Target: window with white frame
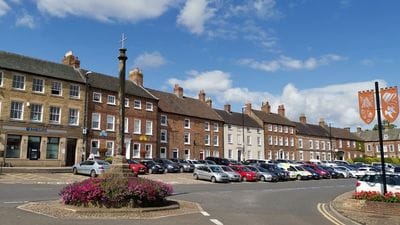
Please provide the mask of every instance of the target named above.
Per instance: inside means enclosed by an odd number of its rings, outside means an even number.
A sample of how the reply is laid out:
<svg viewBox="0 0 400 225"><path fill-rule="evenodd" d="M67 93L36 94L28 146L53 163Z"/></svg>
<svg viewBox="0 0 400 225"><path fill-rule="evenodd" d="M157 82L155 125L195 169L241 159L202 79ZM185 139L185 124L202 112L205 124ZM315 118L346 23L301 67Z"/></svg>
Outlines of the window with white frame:
<svg viewBox="0 0 400 225"><path fill-rule="evenodd" d="M4 75L3 71L0 71L0 87L4 86L3 85L4 80L3 82L4 79Z"/></svg>
<svg viewBox="0 0 400 225"><path fill-rule="evenodd" d="M283 146L283 137L279 137L279 145L282 146Z"/></svg>
<svg viewBox="0 0 400 225"><path fill-rule="evenodd" d="M315 146L315 149L319 149L319 141L317 139L315 142L314 148Z"/></svg>
<svg viewBox="0 0 400 225"><path fill-rule="evenodd" d="M278 132L282 133L283 131L282 126L280 124L278 127Z"/></svg>
<svg viewBox="0 0 400 225"><path fill-rule="evenodd" d="M30 120L34 122L42 122L43 114L43 106L40 104L32 104L34 103L30 104Z"/></svg>
<svg viewBox="0 0 400 225"><path fill-rule="evenodd" d="M13 77L12 84L12 88L21 90L25 90L25 77L24 75L14 74Z"/></svg>
<svg viewBox="0 0 400 225"><path fill-rule="evenodd" d="M213 131L216 132L220 131L219 130L219 124L218 123L214 123L213 127Z"/></svg>
<svg viewBox="0 0 400 225"><path fill-rule="evenodd" d="M108 95L107 98L107 104L112 105L116 105L116 97L113 95Z"/></svg>
<svg viewBox="0 0 400 225"><path fill-rule="evenodd" d="M228 143L231 144L233 143L233 139L232 134L228 134L227 139L228 139Z"/></svg>
<svg viewBox="0 0 400 225"><path fill-rule="evenodd" d="M399 143L397 147L399 148L397 149L399 153L400 151L400 145Z"/></svg>
<svg viewBox="0 0 400 225"><path fill-rule="evenodd" d="M146 123L146 135L152 135L153 133L153 121L147 120Z"/></svg>
<svg viewBox="0 0 400 225"><path fill-rule="evenodd" d="M124 129L124 133L129 133L129 118L125 117Z"/></svg>
<svg viewBox="0 0 400 225"><path fill-rule="evenodd" d="M219 136L218 135L214 135L213 138L213 145L215 146L219 146Z"/></svg>
<svg viewBox="0 0 400 225"><path fill-rule="evenodd" d="M309 149L313 149L314 148L313 145L313 141L311 140L309 140Z"/></svg>
<svg viewBox="0 0 400 225"><path fill-rule="evenodd" d="M167 116L165 115L161 115L160 120L160 122L161 126L167 126Z"/></svg>
<svg viewBox="0 0 400 225"><path fill-rule="evenodd" d="M189 132L185 132L184 135L184 144L190 144L190 133Z"/></svg>
<svg viewBox="0 0 400 225"><path fill-rule="evenodd" d="M163 143L167 143L167 133L168 135L167 130L163 129L162 129L160 131L160 142Z"/></svg>
<svg viewBox="0 0 400 225"><path fill-rule="evenodd" d="M69 94L71 98L79 98L80 96L80 86L75 84L70 84L70 87Z"/></svg>
<svg viewBox="0 0 400 225"><path fill-rule="evenodd" d="M284 141L284 145L287 146L289 146L289 141L288 137L285 137Z"/></svg>
<svg viewBox="0 0 400 225"><path fill-rule="evenodd" d="M207 133L204 137L204 144L209 146L210 144L210 135L208 134Z"/></svg>
<svg viewBox="0 0 400 225"><path fill-rule="evenodd" d="M252 143L251 136L246 136L246 139L247 145L252 145Z"/></svg>
<svg viewBox="0 0 400 225"><path fill-rule="evenodd" d="M277 125L273 125L273 131L276 132L278 131L278 126Z"/></svg>
<svg viewBox="0 0 400 225"><path fill-rule="evenodd" d="M138 143L134 143L133 146L133 154L132 158L140 158L140 144Z"/></svg>
<svg viewBox="0 0 400 225"><path fill-rule="evenodd" d="M166 155L167 151L165 147L160 147L160 158L166 158L167 157L167 153Z"/></svg>
<svg viewBox="0 0 400 225"><path fill-rule="evenodd" d="M352 141L352 144L353 148L356 148L356 142L354 141Z"/></svg>
<svg viewBox="0 0 400 225"><path fill-rule="evenodd" d="M152 158L152 144L145 144L145 158Z"/></svg>
<svg viewBox="0 0 400 225"><path fill-rule="evenodd" d="M320 146L322 150L325 150L326 149L326 145L324 141L321 141L320 144L322 146Z"/></svg>
<svg viewBox="0 0 400 225"><path fill-rule="evenodd" d="M129 108L129 98L125 98L124 106L127 108Z"/></svg>
<svg viewBox="0 0 400 225"><path fill-rule="evenodd" d="M68 122L69 120L69 125L77 126L79 123L79 109L71 108L69 110L69 117Z"/></svg>
<svg viewBox="0 0 400 225"><path fill-rule="evenodd" d="M303 148L303 140L302 139L298 139L298 142L299 148Z"/></svg>
<svg viewBox="0 0 400 225"><path fill-rule="evenodd" d="M189 129L190 127L190 119L184 119L184 128Z"/></svg>
<svg viewBox="0 0 400 225"><path fill-rule="evenodd" d="M269 135L268 138L268 143L269 145L273 145L273 140L272 136Z"/></svg>
<svg viewBox="0 0 400 225"><path fill-rule="evenodd" d="M52 95L61 96L62 94L62 83L58 81L52 81L51 84L51 93Z"/></svg>
<svg viewBox="0 0 400 225"><path fill-rule="evenodd" d="M58 124L60 123L61 115L61 108L59 107L54 106L50 106L50 109L49 122L54 124Z"/></svg>
<svg viewBox="0 0 400 225"><path fill-rule="evenodd" d="M339 148L342 148L343 145L342 140L339 140Z"/></svg>
<svg viewBox="0 0 400 225"><path fill-rule="evenodd" d="M177 149L173 149L172 152L172 157L173 159L177 159L179 156L179 151Z"/></svg>
<svg viewBox="0 0 400 225"><path fill-rule="evenodd" d="M100 144L99 140L91 140L91 154L94 154L95 156L99 156L99 150Z"/></svg>
<svg viewBox="0 0 400 225"><path fill-rule="evenodd" d="M251 159L252 157L251 151L247 151L247 159Z"/></svg>
<svg viewBox="0 0 400 225"><path fill-rule="evenodd" d="M114 131L115 129L115 116L111 115L107 115L107 123L106 130L109 131Z"/></svg>
<svg viewBox="0 0 400 225"><path fill-rule="evenodd" d="M190 149L185 149L184 152L184 159L190 159Z"/></svg>
<svg viewBox="0 0 400 225"><path fill-rule="evenodd" d="M231 159L232 159L233 155L232 154L232 149L229 149L228 152L228 158Z"/></svg>
<svg viewBox="0 0 400 225"><path fill-rule="evenodd" d="M232 130L232 125L231 124L227 124L228 129L231 130Z"/></svg>
<svg viewBox="0 0 400 225"><path fill-rule="evenodd" d="M204 126L205 131L210 131L210 122L206 122L205 121Z"/></svg>
<svg viewBox="0 0 400 225"><path fill-rule="evenodd" d="M32 83L32 92L40 93L44 93L44 81L43 79L33 78Z"/></svg>
<svg viewBox="0 0 400 225"><path fill-rule="evenodd" d="M134 100L134 108L137 109L141 109L141 101L139 100Z"/></svg>
<svg viewBox="0 0 400 225"><path fill-rule="evenodd" d="M139 119L134 119L134 134L140 134L141 132L141 120Z"/></svg>
<svg viewBox="0 0 400 225"><path fill-rule="evenodd" d="M259 151L257 151L257 159L261 159L261 152Z"/></svg>
<svg viewBox="0 0 400 225"><path fill-rule="evenodd" d="M279 136L274 136L274 145L278 145L279 144L278 137Z"/></svg>
<svg viewBox="0 0 400 225"><path fill-rule="evenodd" d="M327 142L327 150L331 150L331 143L329 142Z"/></svg>
<svg viewBox="0 0 400 225"><path fill-rule="evenodd" d="M272 159L272 151L270 151L272 150L268 151L268 159Z"/></svg>
<svg viewBox="0 0 400 225"><path fill-rule="evenodd" d="M284 126L284 133L288 133L288 129L289 130L287 126Z"/></svg>
<svg viewBox="0 0 400 225"><path fill-rule="evenodd" d="M314 155L313 152L310 152L309 155L310 155L310 159L314 159Z"/></svg>
<svg viewBox="0 0 400 225"><path fill-rule="evenodd" d="M293 134L294 133L294 129L292 128L290 128L290 134Z"/></svg>
<svg viewBox="0 0 400 225"><path fill-rule="evenodd" d="M299 151L299 160L302 161L304 160L303 151Z"/></svg>
<svg viewBox="0 0 400 225"><path fill-rule="evenodd" d="M256 129L257 133L257 134L261 134L261 129L259 128Z"/></svg>
<svg viewBox="0 0 400 225"><path fill-rule="evenodd" d="M295 138L291 137L290 142L290 146L294 147L294 139Z"/></svg>
<svg viewBox="0 0 400 225"><path fill-rule="evenodd" d="M93 92L93 102L97 102L101 103L102 99L101 97L102 97L101 93L95 92Z"/></svg>
<svg viewBox="0 0 400 225"><path fill-rule="evenodd" d="M267 126L268 131L272 131L272 126L273 125L269 124Z"/></svg>
<svg viewBox="0 0 400 225"><path fill-rule="evenodd" d="M346 145L348 147L350 147L350 142L351 141L347 140Z"/></svg>
<svg viewBox="0 0 400 225"><path fill-rule="evenodd" d="M100 114L98 113L92 113L92 129L94 129L99 130L100 128Z"/></svg>
<svg viewBox="0 0 400 225"><path fill-rule="evenodd" d="M219 151L215 150L213 152L213 157L219 157Z"/></svg>
<svg viewBox="0 0 400 225"><path fill-rule="evenodd" d="M210 154L210 150L208 148L205 152L205 156L208 157L212 156Z"/></svg>
<svg viewBox="0 0 400 225"><path fill-rule="evenodd" d="M153 103L149 102L146 102L146 111L153 111Z"/></svg>
<svg viewBox="0 0 400 225"><path fill-rule="evenodd" d="M331 155L331 153L328 153L327 156L327 160L330 161L332 160Z"/></svg>
<svg viewBox="0 0 400 225"><path fill-rule="evenodd" d="M107 140L106 143L107 153L106 151L106 156L113 156L114 154L114 141L111 141Z"/></svg>
<svg viewBox="0 0 400 225"><path fill-rule="evenodd" d="M367 146L367 151L371 151L371 145L369 143ZM399 147L400 147L400 146L399 145Z"/></svg>

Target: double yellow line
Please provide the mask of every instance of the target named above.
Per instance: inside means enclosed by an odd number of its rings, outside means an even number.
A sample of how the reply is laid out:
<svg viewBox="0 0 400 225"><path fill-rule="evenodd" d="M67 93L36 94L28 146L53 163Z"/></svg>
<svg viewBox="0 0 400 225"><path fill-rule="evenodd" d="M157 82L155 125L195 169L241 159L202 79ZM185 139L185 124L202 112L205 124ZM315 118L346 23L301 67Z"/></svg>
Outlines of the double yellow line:
<svg viewBox="0 0 400 225"><path fill-rule="evenodd" d="M318 210L323 216L334 224L337 225L347 225L343 223L336 218L332 215L326 210L326 206L325 203L318 203L317 208Z"/></svg>

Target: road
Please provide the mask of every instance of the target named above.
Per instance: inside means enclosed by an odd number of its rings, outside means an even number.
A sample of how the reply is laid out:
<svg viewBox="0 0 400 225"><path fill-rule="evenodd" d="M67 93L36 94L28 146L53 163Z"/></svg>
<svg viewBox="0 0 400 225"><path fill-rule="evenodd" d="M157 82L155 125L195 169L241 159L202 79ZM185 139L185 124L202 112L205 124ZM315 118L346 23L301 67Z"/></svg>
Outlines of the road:
<svg viewBox="0 0 400 225"><path fill-rule="evenodd" d="M123 224L149 224L156 225L168 224L185 225L189 224L202 225L212 224L221 225L244 225L248 224L255 225L288 225L292 224L299 225L313 224L324 225L333 224L317 210L318 203L327 203L340 194L354 189L355 180L343 180L298 181L275 183L248 183L214 184L206 182L204 184L174 185L175 194L172 198L196 202L201 205L204 212L200 213L147 220L113 220L112 223ZM83 220L79 219L69 220L56 219L23 211L16 208L17 206L27 202L57 199L62 185L14 184L0 184L0 220L2 225L14 225L55 224L59 225L70 224L93 224L100 225L111 224L106 220Z"/></svg>

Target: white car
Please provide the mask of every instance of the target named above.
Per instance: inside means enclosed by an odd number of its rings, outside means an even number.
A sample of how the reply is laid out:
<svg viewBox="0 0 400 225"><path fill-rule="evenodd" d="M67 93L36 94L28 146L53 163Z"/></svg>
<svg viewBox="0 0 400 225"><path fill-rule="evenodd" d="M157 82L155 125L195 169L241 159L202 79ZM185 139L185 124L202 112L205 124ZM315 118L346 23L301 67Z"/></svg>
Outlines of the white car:
<svg viewBox="0 0 400 225"><path fill-rule="evenodd" d="M370 174L363 176L361 179L356 182L356 192L371 191L382 193L382 175L380 174ZM400 193L400 175L386 175L387 191L388 192L396 193Z"/></svg>
<svg viewBox="0 0 400 225"><path fill-rule="evenodd" d="M333 167L333 168L339 171L345 171L346 178L355 178L356 176L356 170L351 170L350 168L343 166L337 166Z"/></svg>
<svg viewBox="0 0 400 225"><path fill-rule="evenodd" d="M356 177L358 178L362 177L367 174L375 174L377 172L376 169L375 169L371 167L360 167L360 169L359 167L355 173Z"/></svg>

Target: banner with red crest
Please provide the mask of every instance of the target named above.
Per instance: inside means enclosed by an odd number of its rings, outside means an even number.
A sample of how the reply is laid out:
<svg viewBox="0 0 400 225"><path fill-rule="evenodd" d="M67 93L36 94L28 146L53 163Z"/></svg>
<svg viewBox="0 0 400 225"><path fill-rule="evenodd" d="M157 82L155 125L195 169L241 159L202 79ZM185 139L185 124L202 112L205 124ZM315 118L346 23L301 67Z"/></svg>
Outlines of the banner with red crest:
<svg viewBox="0 0 400 225"><path fill-rule="evenodd" d="M381 96L382 113L386 120L392 123L395 121L399 114L399 109L398 90L396 85L395 87L381 88L380 92Z"/></svg>
<svg viewBox="0 0 400 225"><path fill-rule="evenodd" d="M366 123L369 124L374 120L375 116L375 104L374 91L372 90L368 90L370 91L359 91L358 93L359 111L361 119Z"/></svg>

